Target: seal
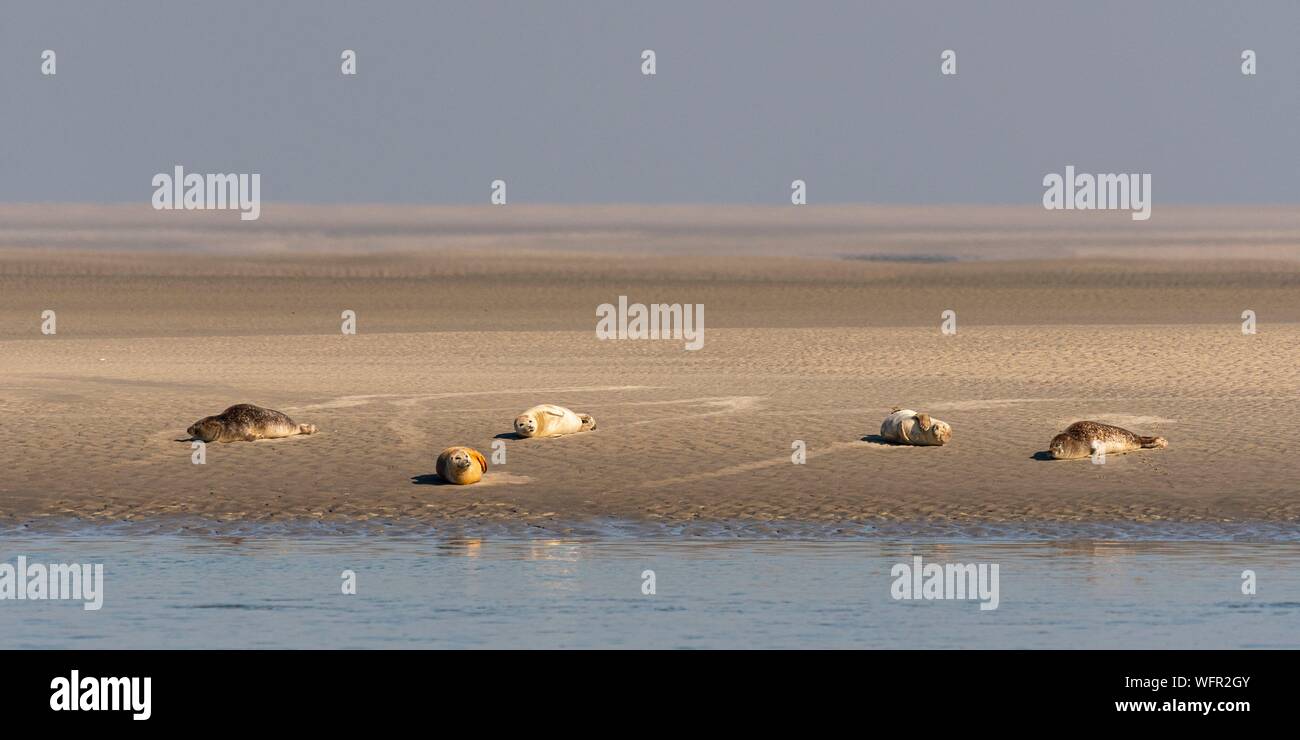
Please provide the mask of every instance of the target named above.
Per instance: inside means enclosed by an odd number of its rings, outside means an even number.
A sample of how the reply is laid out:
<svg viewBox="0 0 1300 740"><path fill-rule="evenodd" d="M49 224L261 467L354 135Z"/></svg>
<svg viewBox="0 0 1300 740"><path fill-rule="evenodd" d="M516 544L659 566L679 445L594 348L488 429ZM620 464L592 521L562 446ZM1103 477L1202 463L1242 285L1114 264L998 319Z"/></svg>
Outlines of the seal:
<svg viewBox="0 0 1300 740"><path fill-rule="evenodd" d="M576 413L564 407L550 404L543 404L532 407L521 414L514 421L515 432L522 437L546 437L564 435L595 429L595 420L589 415Z"/></svg>
<svg viewBox="0 0 1300 740"><path fill-rule="evenodd" d="M487 459L478 451L472 448L460 446L454 446L445 449L437 458L436 467L437 474L446 482L459 485L473 484L481 480L488 467Z"/></svg>
<svg viewBox="0 0 1300 740"><path fill-rule="evenodd" d="M311 424L298 424L284 413L250 404L237 404L226 409L219 415L204 417L189 427L186 432L193 438L207 442L253 441L259 439L269 439L315 434L317 427Z"/></svg>
<svg viewBox="0 0 1300 740"><path fill-rule="evenodd" d="M951 426L945 422L933 418L928 414L895 407L889 416L882 422L880 434L885 440L899 444L926 446L941 446L951 439Z"/></svg>
<svg viewBox="0 0 1300 740"><path fill-rule="evenodd" d="M1095 446L1108 454L1113 454L1148 448L1166 448L1169 443L1161 436L1140 436L1120 427L1092 421L1080 421L1072 424L1062 433L1055 436L1048 447L1053 459L1070 459L1087 458L1092 455Z"/></svg>

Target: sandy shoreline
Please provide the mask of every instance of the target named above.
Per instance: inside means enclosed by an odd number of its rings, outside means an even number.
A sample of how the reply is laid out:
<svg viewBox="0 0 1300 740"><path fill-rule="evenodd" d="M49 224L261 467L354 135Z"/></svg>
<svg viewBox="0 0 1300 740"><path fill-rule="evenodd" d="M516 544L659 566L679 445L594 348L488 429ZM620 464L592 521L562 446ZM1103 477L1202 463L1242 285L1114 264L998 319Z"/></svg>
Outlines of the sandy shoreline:
<svg viewBox="0 0 1300 740"><path fill-rule="evenodd" d="M959 218L918 241L880 236L908 232L925 214L853 211L830 218L835 238L794 225L758 239L753 253L739 260L731 252L755 223L786 216L725 211L712 223L662 210L642 250L625 245L626 233L601 247L587 211L533 213L541 231L475 222L477 246L426 246L414 216L352 216L354 229L327 223L328 243L311 250L310 213L263 229L291 235L265 248L223 251L241 232L230 224L162 237L163 246L128 248L148 217L106 209L17 211L9 205L0 235L0 440L6 471L0 478L0 523L136 521L172 517L234 522L409 522L457 525L625 521L687 526L702 522L846 523L1300 522L1300 461L1291 452L1300 410L1300 243L1295 215L1227 210L1183 219L1172 242L1133 245L1124 261L1087 253L1131 228L1112 220L1082 233L1083 252L1062 257L1057 246L1013 238L1019 252L972 260ZM488 449L520 409L552 401L597 416L597 432L554 440L506 440L507 461L475 487L428 485L437 451L454 443ZM672 341L596 341L594 307L620 295L647 302L705 303L707 346L695 353ZM192 465L183 430L192 421L239 401L271 406L322 428L315 437L210 446L206 465ZM1111 457L1105 466L1034 459L1056 431L1085 417L1168 437L1170 449ZM943 449L890 448L865 440L895 403L926 409L954 424L954 442ZM968 232L1040 232L1042 215L993 212L968 215ZM961 257L953 262L842 258L845 243L858 255L893 250ZM1239 224L1255 224L1212 260L1203 248ZM357 310L359 334L343 337L338 327L342 309ZM1259 334L1242 336L1239 317L1245 308L1258 312ZM40 312L58 310L58 335L40 335ZM939 313L958 311L958 335L940 335ZM581 248L558 248L559 234L583 234ZM795 439L807 444L806 465L789 461Z"/></svg>

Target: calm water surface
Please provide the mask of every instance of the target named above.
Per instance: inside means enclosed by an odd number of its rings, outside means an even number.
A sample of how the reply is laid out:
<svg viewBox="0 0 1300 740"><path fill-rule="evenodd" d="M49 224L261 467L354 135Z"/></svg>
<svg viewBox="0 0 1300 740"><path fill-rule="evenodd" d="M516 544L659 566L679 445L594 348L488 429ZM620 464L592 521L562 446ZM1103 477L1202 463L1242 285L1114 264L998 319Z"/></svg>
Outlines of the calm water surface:
<svg viewBox="0 0 1300 740"><path fill-rule="evenodd" d="M0 648L441 648L494 647L782 648L805 647L939 648L1125 648L1300 647L1300 543L1284 541L1009 541L864 539L836 541L595 538L590 539L301 537L29 535L8 533L0 541L0 562L88 562L105 564L104 606L88 612L77 602L0 600ZM974 600L894 600L891 568L918 555L926 562L998 564L998 609L982 611ZM1257 594L1242 594L1244 570L1255 571ZM345 570L356 573L356 595L341 593ZM654 572L654 595L642 593L647 570Z"/></svg>

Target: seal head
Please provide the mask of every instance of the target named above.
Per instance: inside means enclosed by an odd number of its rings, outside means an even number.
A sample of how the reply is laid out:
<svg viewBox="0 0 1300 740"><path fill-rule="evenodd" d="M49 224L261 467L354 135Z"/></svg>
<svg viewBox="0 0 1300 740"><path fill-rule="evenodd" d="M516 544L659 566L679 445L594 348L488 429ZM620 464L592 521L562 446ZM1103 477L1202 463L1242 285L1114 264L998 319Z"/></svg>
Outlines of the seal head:
<svg viewBox="0 0 1300 740"><path fill-rule="evenodd" d="M537 431L539 426L537 417L531 412L526 412L516 417L514 424L514 428L517 434L522 437L532 437Z"/></svg>

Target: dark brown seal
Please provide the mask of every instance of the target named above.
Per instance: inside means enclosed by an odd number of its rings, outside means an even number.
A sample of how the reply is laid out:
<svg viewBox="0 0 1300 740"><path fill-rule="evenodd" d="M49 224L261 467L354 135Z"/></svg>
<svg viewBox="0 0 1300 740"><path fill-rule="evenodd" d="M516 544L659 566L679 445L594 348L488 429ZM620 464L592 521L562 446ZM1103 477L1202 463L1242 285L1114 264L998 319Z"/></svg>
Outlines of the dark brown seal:
<svg viewBox="0 0 1300 740"><path fill-rule="evenodd" d="M226 442L281 438L302 434L309 435L317 432L317 426L310 424L298 424L282 412L249 404L238 404L230 407L218 415L205 417L189 427L187 431L193 438L208 442Z"/></svg>

